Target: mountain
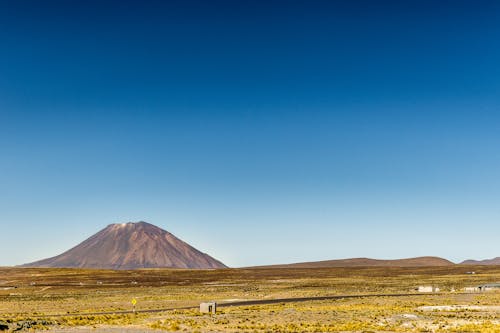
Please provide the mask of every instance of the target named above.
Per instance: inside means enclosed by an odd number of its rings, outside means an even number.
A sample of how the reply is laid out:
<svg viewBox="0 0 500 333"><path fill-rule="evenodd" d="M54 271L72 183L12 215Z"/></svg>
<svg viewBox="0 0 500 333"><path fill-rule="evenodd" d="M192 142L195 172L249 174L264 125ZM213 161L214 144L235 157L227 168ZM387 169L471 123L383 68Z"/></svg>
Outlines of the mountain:
<svg viewBox="0 0 500 333"><path fill-rule="evenodd" d="M279 265L259 266L263 268L317 268L340 267L413 267L436 266L444 266L455 265L452 262L442 258L436 257L416 257L416 258L385 260L365 258L357 258L308 262L296 263Z"/></svg>
<svg viewBox="0 0 500 333"><path fill-rule="evenodd" d="M466 260L461 263L461 264L468 265L500 265L500 257L495 257L497 258L482 260Z"/></svg>
<svg viewBox="0 0 500 333"><path fill-rule="evenodd" d="M152 268L185 268L202 269L227 268L224 264L208 255L199 251L168 232L154 225L142 221L134 223L111 224L73 248L57 256L23 265L23 267L57 267L80 268L125 269Z"/></svg>

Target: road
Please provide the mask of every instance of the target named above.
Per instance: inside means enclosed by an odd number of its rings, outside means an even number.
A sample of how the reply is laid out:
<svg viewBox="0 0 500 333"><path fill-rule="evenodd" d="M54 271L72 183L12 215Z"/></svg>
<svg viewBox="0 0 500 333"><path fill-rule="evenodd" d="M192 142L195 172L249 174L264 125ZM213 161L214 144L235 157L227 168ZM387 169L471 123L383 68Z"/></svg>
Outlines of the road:
<svg viewBox="0 0 500 333"><path fill-rule="evenodd" d="M327 296L305 297L282 298L272 299L249 300L229 302L217 303L217 307L220 308L235 306L266 305L267 304L292 303L310 301L331 300L335 300L355 298L378 297L398 297L421 296L429 295L429 293L400 293L398 294L365 294L343 295ZM56 314L40 316L32 316L32 318L36 318L80 316L110 315L113 314L130 314L134 313L133 310L122 310L120 311L92 312L84 313L74 313ZM186 306L184 307L176 307L152 309L138 310L135 313L155 313L178 310L197 309L199 306ZM441 295L444 293L432 293L432 295Z"/></svg>

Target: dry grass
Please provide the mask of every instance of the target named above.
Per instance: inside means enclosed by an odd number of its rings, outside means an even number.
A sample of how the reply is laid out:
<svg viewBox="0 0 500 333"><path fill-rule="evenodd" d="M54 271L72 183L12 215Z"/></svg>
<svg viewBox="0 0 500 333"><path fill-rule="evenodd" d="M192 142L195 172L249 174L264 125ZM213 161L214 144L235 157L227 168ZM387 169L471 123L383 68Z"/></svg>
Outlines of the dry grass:
<svg viewBox="0 0 500 333"><path fill-rule="evenodd" d="M230 332L298 332L365 331L500 332L499 313L484 311L422 312L417 307L424 305L500 305L500 293L490 293L470 295L448 292L452 289L459 290L464 287L500 281L500 267L452 267L410 268L332 268L310 269L238 269L197 271L189 270L150 270L128 271L14 268L0 269L0 320L9 321L11 325L31 318L36 326L45 319L43 327L70 327L133 326L171 331ZM352 294L403 293L409 292L419 285L432 285L441 288L446 294L402 298L372 297L367 298L222 308L216 316L201 315L195 310L172 311L150 314L128 314L86 315L90 312L132 310L131 298L137 298L137 310L191 306L207 300L261 299ZM56 314L72 314L66 317L55 317ZM477 271L475 275L465 274L472 270ZM1 290L10 287L17 288Z"/></svg>

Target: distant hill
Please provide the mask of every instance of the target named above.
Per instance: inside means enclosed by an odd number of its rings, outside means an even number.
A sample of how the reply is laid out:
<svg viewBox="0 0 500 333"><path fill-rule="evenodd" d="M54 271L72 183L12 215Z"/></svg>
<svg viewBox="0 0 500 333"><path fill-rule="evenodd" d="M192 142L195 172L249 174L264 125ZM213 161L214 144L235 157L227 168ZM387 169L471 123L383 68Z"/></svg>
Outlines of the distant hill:
<svg viewBox="0 0 500 333"><path fill-rule="evenodd" d="M500 257L495 257L497 258L482 260L466 260L461 263L461 264L468 265L500 265Z"/></svg>
<svg viewBox="0 0 500 333"><path fill-rule="evenodd" d="M317 268L340 267L414 267L437 266L445 266L454 265L454 263L445 259L437 257L425 256L427 257L420 257L404 259L385 260L365 258L358 258L344 259L297 263L265 266L258 266L262 268Z"/></svg>
<svg viewBox="0 0 500 333"><path fill-rule="evenodd" d="M108 226L73 248L57 256L23 265L23 267L56 267L79 268L122 269L155 268L188 268L201 269L226 268L224 264L208 255L199 251L168 232L154 225L144 222L130 223L112 224Z"/></svg>

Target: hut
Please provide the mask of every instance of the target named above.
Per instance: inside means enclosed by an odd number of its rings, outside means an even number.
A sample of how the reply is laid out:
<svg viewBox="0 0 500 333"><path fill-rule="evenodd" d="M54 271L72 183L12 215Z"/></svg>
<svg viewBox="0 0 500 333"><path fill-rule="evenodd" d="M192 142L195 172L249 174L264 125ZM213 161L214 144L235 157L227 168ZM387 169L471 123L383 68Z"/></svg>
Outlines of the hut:
<svg viewBox="0 0 500 333"><path fill-rule="evenodd" d="M418 292L425 293L440 292L440 289L438 287L428 286L419 286L417 289Z"/></svg>
<svg viewBox="0 0 500 333"><path fill-rule="evenodd" d="M203 302L205 303L200 303L200 312L203 313L208 313L215 314L217 305L216 302Z"/></svg>

